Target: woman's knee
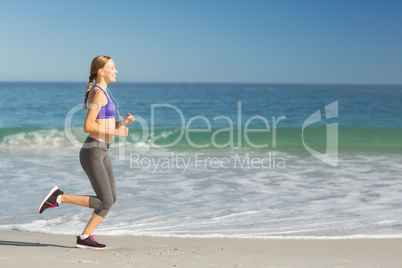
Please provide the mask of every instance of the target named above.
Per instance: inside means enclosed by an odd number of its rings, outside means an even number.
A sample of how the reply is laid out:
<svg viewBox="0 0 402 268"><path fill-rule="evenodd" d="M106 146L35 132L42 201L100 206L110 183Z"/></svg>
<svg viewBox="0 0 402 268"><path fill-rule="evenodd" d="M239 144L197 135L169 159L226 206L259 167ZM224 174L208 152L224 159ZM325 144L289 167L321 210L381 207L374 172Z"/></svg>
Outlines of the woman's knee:
<svg viewBox="0 0 402 268"><path fill-rule="evenodd" d="M109 211L110 210L105 210L95 209L94 212L95 214L101 217L105 218Z"/></svg>
<svg viewBox="0 0 402 268"><path fill-rule="evenodd" d="M113 205L115 201L113 198L108 199L102 200L102 210L109 210Z"/></svg>

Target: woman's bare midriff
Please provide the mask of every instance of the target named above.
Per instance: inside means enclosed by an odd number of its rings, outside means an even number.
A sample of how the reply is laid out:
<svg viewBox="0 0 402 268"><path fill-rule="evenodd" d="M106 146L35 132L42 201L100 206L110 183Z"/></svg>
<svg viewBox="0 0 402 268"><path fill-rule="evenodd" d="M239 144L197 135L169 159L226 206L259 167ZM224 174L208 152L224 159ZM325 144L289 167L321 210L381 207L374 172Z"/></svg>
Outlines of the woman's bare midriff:
<svg viewBox="0 0 402 268"><path fill-rule="evenodd" d="M109 143L112 143L113 139L114 136L112 135L103 134L102 132L106 132L101 128L110 129L115 129L115 119L113 118L109 119L96 119L96 124L97 122L100 126L99 132L95 133L90 133L90 135L89 136L95 139Z"/></svg>

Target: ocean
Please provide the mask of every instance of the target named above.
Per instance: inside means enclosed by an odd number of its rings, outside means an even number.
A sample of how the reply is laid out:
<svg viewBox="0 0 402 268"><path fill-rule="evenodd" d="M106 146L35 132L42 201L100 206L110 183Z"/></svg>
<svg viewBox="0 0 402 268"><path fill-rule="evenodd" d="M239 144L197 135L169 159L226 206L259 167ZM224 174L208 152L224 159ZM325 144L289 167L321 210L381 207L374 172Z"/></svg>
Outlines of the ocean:
<svg viewBox="0 0 402 268"><path fill-rule="evenodd" d="M137 120L129 126L129 137L116 138L109 152L116 176L118 199L107 216L95 232L106 235L133 235L197 237L276 238L327 239L373 237L379 238L402 237L402 86L370 85L244 84L202 83L109 83L112 99L119 111L116 120L130 112ZM37 209L45 195L56 185L68 194L94 195L89 181L80 165L78 157L80 146L88 135L82 131L86 112L81 109L86 87L86 83L31 82L0 82L0 172L1 176L0 199L0 229L75 235L81 233L91 215L91 209L65 204L39 215Z"/></svg>

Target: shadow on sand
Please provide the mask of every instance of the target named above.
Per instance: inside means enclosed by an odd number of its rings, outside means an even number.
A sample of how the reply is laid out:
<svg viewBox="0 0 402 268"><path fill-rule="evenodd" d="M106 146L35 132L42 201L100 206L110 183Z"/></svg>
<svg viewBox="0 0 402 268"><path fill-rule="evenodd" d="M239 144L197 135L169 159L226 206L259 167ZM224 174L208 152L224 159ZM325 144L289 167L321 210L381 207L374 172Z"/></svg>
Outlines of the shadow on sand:
<svg viewBox="0 0 402 268"><path fill-rule="evenodd" d="M59 245L51 244L34 243L28 242L12 241L8 241L0 240L0 246L8 246L27 247L50 247L69 248L73 248L75 249L77 247L72 247Z"/></svg>

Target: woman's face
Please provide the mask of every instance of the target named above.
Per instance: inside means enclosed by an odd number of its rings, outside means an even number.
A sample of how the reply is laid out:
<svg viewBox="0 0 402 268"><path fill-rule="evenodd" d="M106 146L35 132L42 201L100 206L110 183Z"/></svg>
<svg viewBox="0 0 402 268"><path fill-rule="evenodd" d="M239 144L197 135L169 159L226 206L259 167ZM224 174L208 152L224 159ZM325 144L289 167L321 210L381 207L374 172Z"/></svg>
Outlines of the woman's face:
<svg viewBox="0 0 402 268"><path fill-rule="evenodd" d="M115 65L112 59L109 59L105 65L103 69L99 69L103 71L103 76L104 80L106 83L111 82L115 82L116 80L116 75L118 72L115 67Z"/></svg>

